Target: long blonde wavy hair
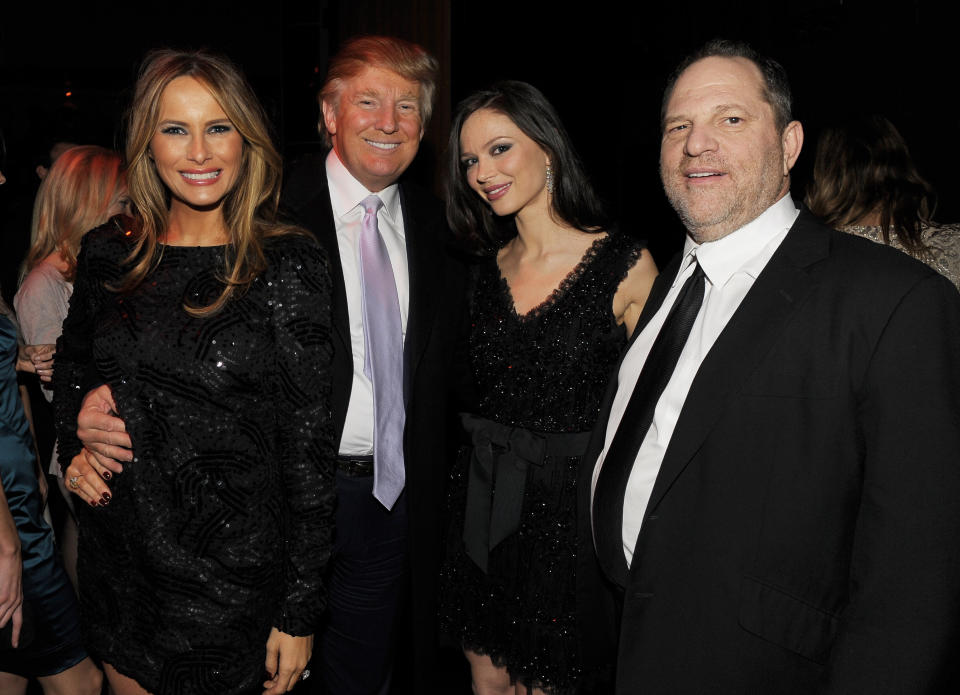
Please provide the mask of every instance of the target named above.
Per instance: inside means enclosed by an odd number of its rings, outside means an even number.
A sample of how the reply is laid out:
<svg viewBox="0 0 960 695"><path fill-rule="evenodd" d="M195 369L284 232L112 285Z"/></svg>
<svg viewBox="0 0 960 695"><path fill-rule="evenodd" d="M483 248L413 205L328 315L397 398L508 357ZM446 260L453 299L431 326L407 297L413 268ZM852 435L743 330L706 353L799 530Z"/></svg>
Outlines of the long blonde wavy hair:
<svg viewBox="0 0 960 695"><path fill-rule="evenodd" d="M73 146L58 157L40 186L35 199L31 229L31 247L24 263L23 272L24 276L51 254L57 252L66 264L66 269L61 271L65 280L73 282L81 239L85 233L107 221L110 210L123 194L125 189L125 177L120 154L98 146Z"/></svg>
<svg viewBox="0 0 960 695"><path fill-rule="evenodd" d="M223 201L221 208L228 235L227 251L221 277L225 289L212 304L202 307L185 305L185 310L193 316L209 316L219 311L235 292L243 292L266 267L262 241L266 238L299 230L276 221L281 184L281 159L271 140L266 116L252 89L237 67L224 57L202 51L181 51L162 49L148 53L140 70L127 120L126 154L128 163L128 184L130 199L137 213L137 223L132 230L138 240L128 260L132 266L117 289L127 291L137 286L156 265L160 257L159 239L167 228L170 193L160 177L148 151L159 122L161 97L166 87L177 77L190 76L206 87L243 139L243 150L236 182Z"/></svg>

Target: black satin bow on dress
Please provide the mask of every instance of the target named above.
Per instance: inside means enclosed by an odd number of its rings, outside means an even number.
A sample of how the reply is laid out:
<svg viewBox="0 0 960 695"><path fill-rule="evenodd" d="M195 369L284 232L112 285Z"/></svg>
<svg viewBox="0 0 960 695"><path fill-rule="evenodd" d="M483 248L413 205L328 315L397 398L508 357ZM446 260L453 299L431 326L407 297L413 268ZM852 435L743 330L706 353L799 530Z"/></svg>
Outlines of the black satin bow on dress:
<svg viewBox="0 0 960 695"><path fill-rule="evenodd" d="M589 442L590 433L546 433L508 426L474 415L461 413L461 421L472 442L472 452L469 464L463 539L467 554L483 571L487 572L489 552L501 542L519 529L528 465L542 466L547 456L582 456Z"/></svg>

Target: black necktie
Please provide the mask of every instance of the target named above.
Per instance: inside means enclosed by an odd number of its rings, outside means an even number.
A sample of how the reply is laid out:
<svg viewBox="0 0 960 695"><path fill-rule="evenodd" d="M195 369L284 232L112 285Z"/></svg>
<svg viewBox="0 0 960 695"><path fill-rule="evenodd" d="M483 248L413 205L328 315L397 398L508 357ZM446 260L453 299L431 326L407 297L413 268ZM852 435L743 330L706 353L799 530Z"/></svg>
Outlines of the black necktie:
<svg viewBox="0 0 960 695"><path fill-rule="evenodd" d="M592 515L595 544L601 566L609 578L621 586L625 586L628 572L622 541L623 507L627 483L640 446L651 424L655 408L664 389L670 379L703 301L705 283L702 268L696 263L692 274L685 282L650 350L603 463L594 491Z"/></svg>

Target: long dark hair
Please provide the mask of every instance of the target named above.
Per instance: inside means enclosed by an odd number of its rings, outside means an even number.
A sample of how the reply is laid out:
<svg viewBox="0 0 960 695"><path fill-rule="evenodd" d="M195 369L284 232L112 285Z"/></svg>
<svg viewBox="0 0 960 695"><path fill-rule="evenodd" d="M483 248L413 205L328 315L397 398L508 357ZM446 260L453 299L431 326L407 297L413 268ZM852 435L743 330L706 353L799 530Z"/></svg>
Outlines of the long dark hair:
<svg viewBox="0 0 960 695"><path fill-rule="evenodd" d="M825 129L819 137L813 171L813 182L808 188L805 201L808 208L830 226L837 227L854 224L870 213L879 212L882 235L885 243L889 244L892 231L908 252L915 256L921 256L924 250L922 235L923 226L930 225L935 206L935 194L929 183L920 176L914 164L905 141L891 122L879 114L863 117L856 117Z"/></svg>
<svg viewBox="0 0 960 695"><path fill-rule="evenodd" d="M555 186L551 197L552 211L559 220L583 231L601 231L609 227L609 219L602 203L585 175L582 164L556 111L539 90L527 83L519 81L501 81L469 96L458 104L452 123L448 148L447 197L447 220L453 232L474 250L496 248L515 233L515 226L498 221L490 208L467 184L460 158L460 138L462 127L469 116L481 109L488 109L505 115L527 136L541 147L549 156Z"/></svg>

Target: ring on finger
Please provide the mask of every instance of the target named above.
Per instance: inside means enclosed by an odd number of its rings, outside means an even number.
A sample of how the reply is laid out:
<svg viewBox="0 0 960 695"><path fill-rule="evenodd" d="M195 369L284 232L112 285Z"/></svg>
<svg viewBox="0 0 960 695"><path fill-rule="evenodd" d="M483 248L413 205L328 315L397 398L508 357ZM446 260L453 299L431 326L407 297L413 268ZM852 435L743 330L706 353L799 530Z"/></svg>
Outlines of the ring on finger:
<svg viewBox="0 0 960 695"><path fill-rule="evenodd" d="M299 680L305 680L310 677L311 673L309 669L304 669L301 674L299 678Z"/></svg>
<svg viewBox="0 0 960 695"><path fill-rule="evenodd" d="M81 475L76 475L78 476L73 476L69 478L68 484L71 489L76 490L80 488L79 482L79 478L84 477Z"/></svg>

